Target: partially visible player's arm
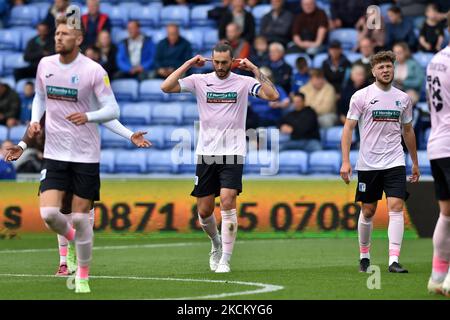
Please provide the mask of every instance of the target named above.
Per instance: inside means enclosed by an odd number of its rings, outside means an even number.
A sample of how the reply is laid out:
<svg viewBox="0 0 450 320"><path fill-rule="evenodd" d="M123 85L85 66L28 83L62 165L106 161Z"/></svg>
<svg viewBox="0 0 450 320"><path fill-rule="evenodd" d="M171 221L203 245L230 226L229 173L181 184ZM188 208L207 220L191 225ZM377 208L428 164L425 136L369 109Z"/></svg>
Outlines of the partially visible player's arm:
<svg viewBox="0 0 450 320"><path fill-rule="evenodd" d="M340 175L347 185L350 181L350 177L352 173L352 169L349 156L352 140L353 131L355 128L358 122L357 120L347 118L344 125L341 141L342 161L342 165L340 171Z"/></svg>
<svg viewBox="0 0 450 320"><path fill-rule="evenodd" d="M119 135L126 139L131 141L138 147L149 147L152 145L151 142L145 139L144 136L148 132L144 132L138 131L134 133L130 130L124 126L117 119L102 123L106 128L114 133Z"/></svg>
<svg viewBox="0 0 450 320"><path fill-rule="evenodd" d="M181 87L178 81L179 81L183 74L185 74L190 68L195 66L202 67L205 63L208 60L200 55L196 55L196 56L187 61L181 66L173 72L165 79L161 85L161 90L166 93L181 93Z"/></svg>
<svg viewBox="0 0 450 320"><path fill-rule="evenodd" d="M411 157L412 161L412 174L409 178L410 182L418 182L420 175L419 167L418 162L416 142L416 139L414 131L412 124L412 122L408 122L410 123L403 124L403 128L402 133L405 143Z"/></svg>
<svg viewBox="0 0 450 320"><path fill-rule="evenodd" d="M274 85L264 74L260 72L259 68L247 59L242 59L239 64L239 68L244 70L253 72L254 75L261 85L261 86L258 92L258 97L265 100L274 101L278 100L280 95L278 91Z"/></svg>
<svg viewBox="0 0 450 320"><path fill-rule="evenodd" d="M5 157L6 161L15 161L19 159L23 153L28 147L32 147L39 148L37 137L37 135L32 138L31 139L28 133L30 129L31 123L27 128L27 129L23 136L21 141L16 145L10 146L12 147L7 148L8 153ZM40 128L44 128L45 124L45 113L44 115L39 122Z"/></svg>
<svg viewBox="0 0 450 320"><path fill-rule="evenodd" d="M33 99L32 106L32 115L30 124L27 130L27 134L30 139L34 139L39 132L40 132L41 128L40 122L44 114L46 109L45 104L45 96L42 94L37 90L36 89L35 95Z"/></svg>

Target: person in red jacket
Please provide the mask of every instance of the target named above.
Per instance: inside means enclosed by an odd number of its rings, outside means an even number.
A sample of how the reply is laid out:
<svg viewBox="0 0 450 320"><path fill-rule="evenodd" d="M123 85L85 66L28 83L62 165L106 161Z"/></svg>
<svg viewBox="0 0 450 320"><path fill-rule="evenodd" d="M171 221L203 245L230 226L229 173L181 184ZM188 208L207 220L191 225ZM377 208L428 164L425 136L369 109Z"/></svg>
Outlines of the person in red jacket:
<svg viewBox="0 0 450 320"><path fill-rule="evenodd" d="M85 48L92 45L95 45L98 35L102 30L106 30L111 33L111 24L108 15L100 12L100 0L87 0L88 13L81 16L81 18L85 32L84 41L82 46Z"/></svg>

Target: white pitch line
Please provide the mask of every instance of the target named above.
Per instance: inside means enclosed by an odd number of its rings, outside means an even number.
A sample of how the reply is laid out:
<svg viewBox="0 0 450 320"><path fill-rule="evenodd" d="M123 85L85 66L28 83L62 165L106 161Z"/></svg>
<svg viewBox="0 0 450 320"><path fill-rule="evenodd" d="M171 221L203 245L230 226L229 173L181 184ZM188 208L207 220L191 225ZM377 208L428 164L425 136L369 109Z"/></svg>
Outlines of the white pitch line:
<svg viewBox="0 0 450 320"><path fill-rule="evenodd" d="M156 299L159 300L183 300L206 299L216 299L244 295L268 293L278 291L285 288L282 286L262 283L250 282L227 280L192 279L174 278L141 277L129 276L91 276L91 278L104 279L138 280L157 281L167 281L190 282L216 283L229 284L233 284L251 286L259 287L259 289L227 293L207 295L202 296L174 298ZM43 275L21 274L0 274L0 277L27 277L50 278L58 279L53 275Z"/></svg>

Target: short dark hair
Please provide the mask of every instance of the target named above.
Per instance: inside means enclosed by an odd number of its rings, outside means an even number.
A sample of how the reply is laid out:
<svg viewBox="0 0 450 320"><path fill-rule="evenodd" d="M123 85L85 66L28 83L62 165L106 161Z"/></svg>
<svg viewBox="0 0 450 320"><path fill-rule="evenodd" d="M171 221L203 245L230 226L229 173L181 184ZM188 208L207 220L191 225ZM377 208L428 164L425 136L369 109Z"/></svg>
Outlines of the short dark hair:
<svg viewBox="0 0 450 320"><path fill-rule="evenodd" d="M233 58L233 50L230 45L228 41L224 41L217 43L213 49L213 53L216 52L228 52L230 53L230 57Z"/></svg>
<svg viewBox="0 0 450 320"><path fill-rule="evenodd" d="M306 58L302 56L301 56L297 58L296 61L296 66L298 67L302 65L307 66L308 66Z"/></svg>
<svg viewBox="0 0 450 320"><path fill-rule="evenodd" d="M392 6L387 10L390 11L396 14L400 14L401 16L402 12L401 10L400 7L396 6Z"/></svg>
<svg viewBox="0 0 450 320"><path fill-rule="evenodd" d="M396 58L395 54L391 51L390 50L388 51L381 51L377 53L370 58L370 62L371 68L380 63L386 62L390 62L395 63L396 59Z"/></svg>
<svg viewBox="0 0 450 320"><path fill-rule="evenodd" d="M305 100L305 96L302 92L296 91L298 92L294 92L293 96L296 97L300 97L304 100Z"/></svg>
<svg viewBox="0 0 450 320"><path fill-rule="evenodd" d="M25 83L25 87L26 85L30 85L34 86L34 82L30 81L28 81Z"/></svg>
<svg viewBox="0 0 450 320"><path fill-rule="evenodd" d="M310 70L310 77L324 78L324 71L322 69L318 68L315 68Z"/></svg>

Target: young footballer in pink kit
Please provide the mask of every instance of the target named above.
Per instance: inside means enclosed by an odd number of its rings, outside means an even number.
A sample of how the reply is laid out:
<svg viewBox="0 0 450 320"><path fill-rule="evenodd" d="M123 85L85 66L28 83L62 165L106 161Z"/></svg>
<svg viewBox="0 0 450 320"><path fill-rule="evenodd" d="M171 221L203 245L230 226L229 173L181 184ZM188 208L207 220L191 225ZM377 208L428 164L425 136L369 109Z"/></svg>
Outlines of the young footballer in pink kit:
<svg viewBox="0 0 450 320"><path fill-rule="evenodd" d="M400 273L409 272L399 264L399 258L404 229L403 206L407 197L405 157L401 142L402 134L413 163L410 182L417 182L420 175L418 164L414 130L412 126L412 103L407 94L392 86L394 71L395 54L389 50L378 53L371 58L372 72L377 82L358 91L352 96L342 136L342 166L340 172L342 178L348 185L352 171L349 155L353 131L358 123L361 137L359 156L356 166L358 173L358 182L356 194L356 201L362 202L362 209L359 216L358 229L360 252L360 271L365 273L370 265L370 249L372 225L372 220L377 208L377 202L382 199L383 190L386 195L389 214L388 236L389 240L389 272Z"/></svg>
<svg viewBox="0 0 450 320"><path fill-rule="evenodd" d="M440 215L434 230L433 241L433 248L432 273L428 283L428 291L434 293L440 293L450 297L450 275L449 271L450 253L450 46L447 46L433 57L427 68L427 96L431 117L431 131L428 142L427 147L428 158L430 159L432 175L433 175L436 195L440 209ZM447 16L450 20L450 11Z"/></svg>
<svg viewBox="0 0 450 320"><path fill-rule="evenodd" d="M230 71L234 60L231 47L225 43L219 43L213 50L212 60L215 72L207 74L195 74L181 79L182 75L192 67L204 65L206 61L211 60L198 55L187 61L175 71L162 83L161 88L166 93L190 92L196 95L200 118L200 130L196 153L198 157L194 189L191 195L197 198L199 220L202 227L212 241L212 249L210 255L210 269L218 273L230 272L230 262L238 227L236 211L236 197L242 190L242 178L244 158L246 153L246 140L245 127L248 102L248 94L267 100L276 100L279 94L274 86L259 70L256 66L247 59L240 60L240 68L252 72L256 78L238 75ZM220 195L222 223L220 236L218 231L214 214L215 200Z"/></svg>
<svg viewBox="0 0 450 320"><path fill-rule="evenodd" d="M119 109L110 85L106 71L97 63L81 54L79 48L84 38L79 23L73 23L73 18L59 17L56 22L57 26L55 37L55 50L57 54L42 58L38 66L36 78L36 92L32 108L32 118L28 132L31 138L41 130L39 122L46 111L45 129L46 133L44 152L44 168L41 173L40 196L40 212L47 226L70 241L74 241L77 253L78 265L75 281L75 293L90 293L88 279L92 253L93 230L88 218L92 202L99 199L100 180L99 176L100 142L97 123L117 119L119 115ZM72 213L73 228L59 210L62 206L62 201L66 192L73 192Z"/></svg>

